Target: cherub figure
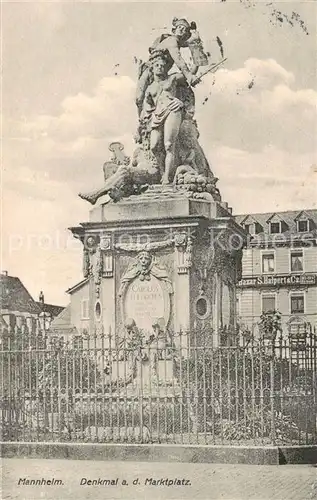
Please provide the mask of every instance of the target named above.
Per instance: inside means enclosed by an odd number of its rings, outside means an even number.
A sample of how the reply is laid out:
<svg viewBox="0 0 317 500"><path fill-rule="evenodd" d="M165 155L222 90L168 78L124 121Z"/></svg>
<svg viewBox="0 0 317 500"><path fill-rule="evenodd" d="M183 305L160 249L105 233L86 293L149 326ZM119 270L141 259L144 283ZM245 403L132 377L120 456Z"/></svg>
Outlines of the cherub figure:
<svg viewBox="0 0 317 500"><path fill-rule="evenodd" d="M147 343L149 347L149 358L151 370L152 375L156 377L159 375L158 370L158 361L171 359L172 357L168 348L169 344L164 318L154 318L152 322L152 327L153 331L148 340Z"/></svg>

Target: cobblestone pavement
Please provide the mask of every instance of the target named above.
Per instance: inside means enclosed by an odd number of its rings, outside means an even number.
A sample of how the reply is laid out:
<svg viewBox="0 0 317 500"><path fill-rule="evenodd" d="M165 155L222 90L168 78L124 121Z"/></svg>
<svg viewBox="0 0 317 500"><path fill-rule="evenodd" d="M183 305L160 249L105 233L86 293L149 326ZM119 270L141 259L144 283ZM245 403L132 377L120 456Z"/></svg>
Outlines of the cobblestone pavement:
<svg viewBox="0 0 317 500"><path fill-rule="evenodd" d="M2 464L2 500L44 500L48 499L61 500L73 499L78 500L120 499L125 500L160 499L168 500L177 499L182 500L189 499L212 500L317 500L317 468L301 465L265 466L168 463L90 461L78 460L3 459ZM62 480L62 485L45 485L31 486L26 484L28 479L41 480ZM81 485L83 478L89 480L111 480L118 483L115 485ZM121 485L125 479L128 485ZM165 485L167 479L171 485Z"/></svg>

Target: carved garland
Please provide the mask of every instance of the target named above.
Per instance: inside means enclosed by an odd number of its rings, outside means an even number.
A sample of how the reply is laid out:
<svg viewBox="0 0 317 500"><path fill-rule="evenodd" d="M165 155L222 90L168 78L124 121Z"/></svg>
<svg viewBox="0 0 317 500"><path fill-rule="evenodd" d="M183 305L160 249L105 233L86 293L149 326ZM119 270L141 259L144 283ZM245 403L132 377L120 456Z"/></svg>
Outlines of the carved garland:
<svg viewBox="0 0 317 500"><path fill-rule="evenodd" d="M176 232L172 237L165 240L156 242L138 243L118 243L112 244L111 234L101 234L99 242L95 236L88 236L83 253L83 275L86 279L92 275L94 280L96 297L100 298L100 287L102 277L113 277L113 250L130 253L151 252L170 247L174 245L177 252L177 266L179 275L187 273L192 264L192 258L193 244L192 237L185 232Z"/></svg>
<svg viewBox="0 0 317 500"><path fill-rule="evenodd" d="M99 298L100 296L100 287L103 269L103 261L100 246L97 247L95 254L95 262L93 268L93 272L95 288L96 297Z"/></svg>
<svg viewBox="0 0 317 500"><path fill-rule="evenodd" d="M174 239L176 254L178 274L187 274L189 269L192 265L192 252L193 248L192 237L183 232L184 233L176 233Z"/></svg>
<svg viewBox="0 0 317 500"><path fill-rule="evenodd" d="M166 248L173 245L174 241L174 238L168 238L170 239L159 242L153 242L141 244L139 243L118 243L114 244L114 249L123 251L128 252L138 253L144 251L153 251L161 249Z"/></svg>
<svg viewBox="0 0 317 500"><path fill-rule="evenodd" d="M83 274L84 278L88 278L91 273L91 269L90 254L88 250L86 249L84 249L83 254Z"/></svg>

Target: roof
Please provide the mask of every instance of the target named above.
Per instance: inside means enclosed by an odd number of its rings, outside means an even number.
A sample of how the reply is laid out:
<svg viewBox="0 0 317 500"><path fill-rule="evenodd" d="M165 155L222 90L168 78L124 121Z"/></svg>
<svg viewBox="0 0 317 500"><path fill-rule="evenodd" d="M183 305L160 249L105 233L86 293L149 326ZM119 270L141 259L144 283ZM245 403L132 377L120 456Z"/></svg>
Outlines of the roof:
<svg viewBox="0 0 317 500"><path fill-rule="evenodd" d="M63 311L64 307L62 306L55 305L51 304L43 303L39 301L36 301L42 312L44 312L50 314L51 317L54 318L60 314Z"/></svg>
<svg viewBox="0 0 317 500"><path fill-rule="evenodd" d="M19 278L1 274L0 277L0 305L2 310L6 309L13 312L24 312L32 314L39 314L41 310L37 303L34 300L22 283Z"/></svg>
<svg viewBox="0 0 317 500"><path fill-rule="evenodd" d="M89 278L85 278L85 279L81 281L72 287L65 292L70 294L74 292L79 289L87 283L89 282Z"/></svg>
<svg viewBox="0 0 317 500"><path fill-rule="evenodd" d="M307 218L309 218L309 214L305 211L307 210L301 210L303 211L299 212L295 218L295 220L303 220Z"/></svg>
<svg viewBox="0 0 317 500"><path fill-rule="evenodd" d="M285 221L285 220L281 214L279 213L274 212L272 215L270 215L266 222L268 223L274 221Z"/></svg>
<svg viewBox="0 0 317 500"><path fill-rule="evenodd" d="M75 330L75 328L71 323L71 308L70 304L64 308L60 313L59 315L54 318L50 325L50 330L56 330L61 331L61 330L65 331L66 330L71 331Z"/></svg>
<svg viewBox="0 0 317 500"><path fill-rule="evenodd" d="M235 219L238 224L243 224L247 217L250 216L262 227L263 231L258 234L254 235L254 240L261 240L264 234L267 239L267 235L273 236L275 240L278 235L277 234L271 235L269 232L269 223L272 218L277 216L280 220L284 221L287 227L287 228L282 234L285 236L308 234L306 233L298 233L297 228L296 222L303 213L307 216L309 220L313 221L313 226L309 232L313 237L317 237L317 209L308 209L304 210L290 211L275 212L263 213L241 214L235 216Z"/></svg>
<svg viewBox="0 0 317 500"><path fill-rule="evenodd" d="M249 222L247 223L252 223L256 222L256 221L253 216L252 214L249 214L245 216L244 215L240 222L240 224L245 224L247 220Z"/></svg>

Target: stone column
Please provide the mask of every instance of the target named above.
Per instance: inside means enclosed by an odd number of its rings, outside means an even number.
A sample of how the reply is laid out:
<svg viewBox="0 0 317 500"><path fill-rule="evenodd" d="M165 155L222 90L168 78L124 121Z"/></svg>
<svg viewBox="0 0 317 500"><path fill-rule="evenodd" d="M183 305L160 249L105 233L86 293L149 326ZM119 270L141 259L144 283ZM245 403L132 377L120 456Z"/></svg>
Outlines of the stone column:
<svg viewBox="0 0 317 500"><path fill-rule="evenodd" d="M175 271L174 294L174 313L175 317L174 330L177 335L181 330L184 334L181 336L182 342L182 347L187 347L187 338L186 334L189 330L190 326L190 276L189 271L191 264L191 243L188 239L186 233L175 233ZM180 337L176 336L175 341L176 346L180 346Z"/></svg>
<svg viewBox="0 0 317 500"><path fill-rule="evenodd" d="M116 303L115 298L116 294L115 285L114 272L115 260L113 254L113 243L111 234L103 234L100 239L100 246L102 253L103 264L102 271L101 292L101 300L100 300L102 312L101 319L104 335L104 344L106 348L109 344L109 332L114 335L115 329L115 313L116 315L115 306ZM114 336L112 338L112 345L114 345Z"/></svg>

